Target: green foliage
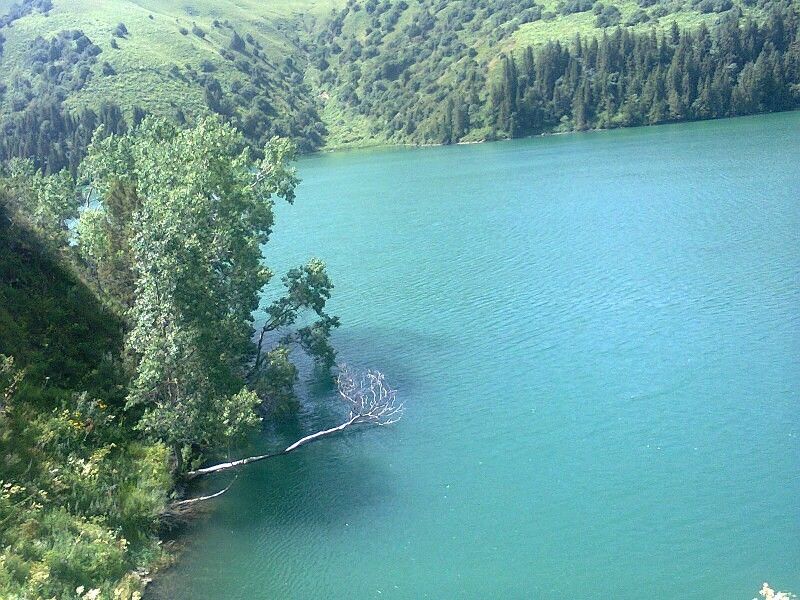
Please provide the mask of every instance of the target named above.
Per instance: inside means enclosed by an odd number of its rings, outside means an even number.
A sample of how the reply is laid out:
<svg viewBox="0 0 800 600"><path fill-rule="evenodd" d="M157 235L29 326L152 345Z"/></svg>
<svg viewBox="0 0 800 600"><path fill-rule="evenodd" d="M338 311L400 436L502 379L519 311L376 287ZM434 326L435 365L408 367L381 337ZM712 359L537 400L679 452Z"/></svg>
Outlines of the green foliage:
<svg viewBox="0 0 800 600"><path fill-rule="evenodd" d="M122 314L133 305L135 282L130 243L133 233L134 215L139 206L138 198L132 185L119 182L104 192L102 208L88 208L83 211L77 227L77 234L80 241L79 250L85 261L87 274L116 306Z"/></svg>
<svg viewBox="0 0 800 600"><path fill-rule="evenodd" d="M29 388L22 387L0 419L0 449L3 453L2 476L0 491L0 519L3 523L0 543L4 549L0 559L0 593L36 597L71 597L77 587L100 588L109 599L115 586L131 570L160 554L155 537L158 517L165 505L170 484L166 447L129 441L104 402L91 401L84 395L78 398L62 397L66 407L47 412L33 409L29 401L36 394Z"/></svg>
<svg viewBox="0 0 800 600"><path fill-rule="evenodd" d="M24 375L24 373L15 369L13 357L0 354L0 411L5 411L7 407L13 398Z"/></svg>
<svg viewBox="0 0 800 600"><path fill-rule="evenodd" d="M294 392L294 385L298 378L298 372L297 368L290 359L290 349L284 344L267 352L260 365L259 376L255 382L255 388L260 397L266 399L266 406L269 411L280 416L294 413L300 406Z"/></svg>
<svg viewBox="0 0 800 600"><path fill-rule="evenodd" d="M334 349L330 343L330 336L333 329L339 327L339 321L338 317L333 317L323 313L320 319L309 325L298 330L298 339L299 343L304 350L315 359L318 365L327 370L333 367L335 363L336 354Z"/></svg>
<svg viewBox="0 0 800 600"><path fill-rule="evenodd" d="M67 240L68 221L77 217L79 200L72 177L67 171L62 171L52 176L46 177L37 172L33 162L29 160L13 159L7 165L8 174L0 188L0 192L17 213L24 217L32 227L46 239L56 246L63 246Z"/></svg>
<svg viewBox="0 0 800 600"><path fill-rule="evenodd" d="M126 347L136 366L126 405L141 417L136 427L173 448L180 463L184 448L211 447L237 439L258 422L255 410L260 401L247 385L264 395L275 393L275 398L262 398L271 406L285 406L297 373L279 363L287 360L292 336L283 330L282 352L270 355L264 333L292 326L304 309L312 310L321 320L298 331L296 341L329 369L335 356L327 340L339 320L323 312L333 286L319 260L292 271L283 279L288 293L266 309L271 318L256 347L253 343L253 313L259 306L260 293L273 274L261 264L261 246L268 241L273 222L274 197L292 202L298 179L290 163L297 153L293 143L275 138L268 143L256 168L241 134L214 118L205 119L193 128L180 130L163 120L148 118L128 136L98 136L82 168L82 177L100 196L103 208L83 213L79 227L79 249L103 288L116 291L118 303L126 307L129 326ZM133 287L133 297L121 295Z"/></svg>
<svg viewBox="0 0 800 600"><path fill-rule="evenodd" d="M537 51L529 50L520 57L504 57L501 77L493 87L488 121L498 134L510 137L556 130L598 128L653 124L672 121L704 119L791 109L800 105L800 51L797 16L790 7L774 10L769 20L762 24L747 20L741 26L736 18L727 19L712 32L703 25L695 32L673 27L669 34L634 34L620 28L598 40L576 39L569 48L558 43L545 45ZM600 15L606 14L606 8L597 3Z"/></svg>
<svg viewBox="0 0 800 600"><path fill-rule="evenodd" d="M241 392L243 385L239 371L251 352L251 313L258 305L258 292L269 280L269 272L259 265L260 245L265 243L273 219L269 195L254 183L247 151L240 151L244 143L234 130L209 119L193 129L180 131L162 121L146 119L131 136L103 138L91 147L83 174L105 199L122 185L136 190L135 210L131 220L135 225L122 241L129 246L136 296L128 314L132 328L127 341L127 350L137 358L137 371L128 400L129 408L143 407L141 429L175 447L196 444L209 445L239 432L228 417L242 412L242 404L249 402L252 415L253 398ZM108 238L111 221L94 216L86 230L95 232L87 241L87 255L94 255L98 270L115 248L96 233L98 221ZM94 250L105 243L109 253Z"/></svg>
<svg viewBox="0 0 800 600"><path fill-rule="evenodd" d="M614 5L610 4L606 5L601 2L596 2L593 12L596 16L595 25L599 28L604 28L619 25L621 21L621 11Z"/></svg>
<svg viewBox="0 0 800 600"><path fill-rule="evenodd" d="M333 285L325 270L324 262L313 258L308 264L290 270L282 280L288 294L273 302L267 309L268 321L263 325L262 338L264 332L275 331L294 324L302 311L311 309L319 319L313 323L298 330L296 336L288 335L281 340L282 346L295 341L324 369L330 369L335 361L335 352L329 342L331 330L339 326L339 318L328 315L324 310L327 301L330 297ZM259 364L259 356L255 365Z"/></svg>

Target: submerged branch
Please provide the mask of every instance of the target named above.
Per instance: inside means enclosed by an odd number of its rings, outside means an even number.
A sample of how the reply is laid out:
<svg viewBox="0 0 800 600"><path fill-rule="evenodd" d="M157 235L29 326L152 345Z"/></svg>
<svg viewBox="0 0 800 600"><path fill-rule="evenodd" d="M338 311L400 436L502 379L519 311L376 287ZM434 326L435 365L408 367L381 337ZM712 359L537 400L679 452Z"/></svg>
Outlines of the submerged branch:
<svg viewBox="0 0 800 600"><path fill-rule="evenodd" d="M200 502L212 499L221 496L229 490L238 477L238 474L225 488L213 494L193 498L175 502L169 507L173 510L177 509L179 510L184 507Z"/></svg>

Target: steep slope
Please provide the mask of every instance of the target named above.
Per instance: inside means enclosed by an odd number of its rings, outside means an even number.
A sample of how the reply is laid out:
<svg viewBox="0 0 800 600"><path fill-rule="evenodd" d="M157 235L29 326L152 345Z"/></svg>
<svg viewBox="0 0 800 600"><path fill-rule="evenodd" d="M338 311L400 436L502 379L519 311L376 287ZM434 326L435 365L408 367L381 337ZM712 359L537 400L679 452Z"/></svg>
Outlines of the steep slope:
<svg viewBox="0 0 800 600"><path fill-rule="evenodd" d="M165 447L141 441L121 408L124 401L124 371L120 364L122 324L71 271L60 257L8 210L0 188L0 524L0 598L76 598L79 586L93 597L132 599L142 590L142 580L133 570L150 565L162 554L156 535L159 517L172 487Z"/></svg>

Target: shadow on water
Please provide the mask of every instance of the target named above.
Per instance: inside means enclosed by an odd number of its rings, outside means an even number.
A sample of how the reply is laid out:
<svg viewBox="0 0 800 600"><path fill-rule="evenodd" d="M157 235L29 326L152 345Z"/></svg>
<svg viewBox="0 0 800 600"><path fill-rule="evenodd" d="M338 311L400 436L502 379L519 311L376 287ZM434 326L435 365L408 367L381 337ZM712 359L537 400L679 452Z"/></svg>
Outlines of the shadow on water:
<svg viewBox="0 0 800 600"><path fill-rule="evenodd" d="M390 386L398 391L398 398L404 402L410 398L422 387L421 380L435 372L438 365L431 364L430 358L423 363L417 357L434 357L451 351L454 344L452 338L427 333L423 334L408 328L358 326L346 327L334 332L333 343L337 351L337 364L347 364L359 371L374 369L382 372ZM289 443L316 430L338 424L348 408L339 398L333 378L314 368L309 360L298 352L294 356L300 368L300 379L297 390L301 400L300 413L289 418L270 421L265 425L264 434L259 436L258 447L265 441L271 444Z"/></svg>
<svg viewBox="0 0 800 600"><path fill-rule="evenodd" d="M304 448L292 454L276 457L248 467L238 478L227 494L203 509L183 531L176 547L180 549L179 561L172 567L161 572L147 589L146 600L173 600L185 593L181 584L184 568L189 568L202 555L215 552L215 547L209 547L206 533L252 547L259 552L261 540L292 538L300 540L311 532L318 536L326 531L340 530L347 523L369 514L379 515L380 511L396 497L393 478L388 474L380 443L363 444L365 437L385 432L363 430L351 432L344 436ZM219 475L202 484L208 491L220 489L232 480L230 475ZM379 454L363 450L367 446Z"/></svg>
<svg viewBox="0 0 800 600"><path fill-rule="evenodd" d="M269 532L308 530L323 531L353 521L356 517L382 511L395 498L394 481L388 469L393 441L388 429L366 427L347 431L342 435L322 440L285 456L279 456L247 467L241 471L228 493L203 507L192 522L178 532L177 541L182 554L175 566L162 572L147 589L146 600L166 600L173 597L184 566L205 550L207 532L224 530L226 537L245 538ZM428 335L402 328L349 327L336 332L334 341L340 360L358 368L374 368L382 371L403 400L413 397L426 366L413 364L416 355L430 356L446 349L453 343L443 337ZM266 421L262 431L251 438L246 446L230 453L230 458L275 451L312 432L338 424L347 411L346 405L339 399L333 378L314 368L310 361L301 361L301 375L298 392L301 397L301 411L293 417ZM225 487L234 476L227 473L203 479L191 487L190 496L214 492Z"/></svg>
<svg viewBox="0 0 800 600"><path fill-rule="evenodd" d="M254 468L218 516L225 527L232 531L263 527L270 530L326 526L349 520L363 511L370 511L389 502L392 496L392 479L388 477L381 457L358 451L355 447L359 434L354 434L349 440L333 442L326 448L319 447L268 461Z"/></svg>

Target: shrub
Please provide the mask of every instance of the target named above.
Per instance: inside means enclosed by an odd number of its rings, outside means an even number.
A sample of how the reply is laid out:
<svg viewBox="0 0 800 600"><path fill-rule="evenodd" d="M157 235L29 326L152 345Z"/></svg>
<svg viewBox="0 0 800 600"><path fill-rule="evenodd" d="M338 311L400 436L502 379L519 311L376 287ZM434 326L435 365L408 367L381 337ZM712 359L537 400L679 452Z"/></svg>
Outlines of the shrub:
<svg viewBox="0 0 800 600"><path fill-rule="evenodd" d="M661 4L655 6L651 11L651 15L653 19L661 18L669 14L669 9L665 6Z"/></svg>
<svg viewBox="0 0 800 600"><path fill-rule="evenodd" d="M245 43L242 37L235 31L234 31L229 47L234 51L241 52L245 50Z"/></svg>
<svg viewBox="0 0 800 600"><path fill-rule="evenodd" d="M237 59L235 62L235 66L238 71L245 73L250 73L252 68L251 64L247 60L243 59Z"/></svg>
<svg viewBox="0 0 800 600"><path fill-rule="evenodd" d="M617 25L621 22L621 14L618 8L613 5L604 5L599 2L595 6L595 10L596 18L595 22L596 26L601 28L610 27ZM599 11L597 7L601 7Z"/></svg>
<svg viewBox="0 0 800 600"><path fill-rule="evenodd" d="M696 9L705 14L712 13L719 13L724 12L733 8L733 4L731 0L703 0L694 3Z"/></svg>
<svg viewBox="0 0 800 600"><path fill-rule="evenodd" d="M585 12L591 10L594 4L594 0L567 0L559 3L557 10L563 15L567 15L575 13Z"/></svg>

